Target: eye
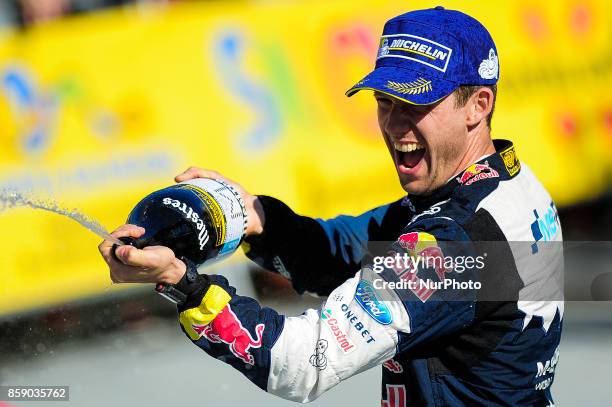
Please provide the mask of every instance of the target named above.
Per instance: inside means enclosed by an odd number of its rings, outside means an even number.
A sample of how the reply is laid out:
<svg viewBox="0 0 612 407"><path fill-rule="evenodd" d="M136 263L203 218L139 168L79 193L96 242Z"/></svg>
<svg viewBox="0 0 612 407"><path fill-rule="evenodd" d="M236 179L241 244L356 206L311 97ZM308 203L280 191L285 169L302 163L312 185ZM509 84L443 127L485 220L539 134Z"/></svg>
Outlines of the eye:
<svg viewBox="0 0 612 407"><path fill-rule="evenodd" d="M431 111L431 106L427 105L415 105L405 104L401 107L403 107L403 112L414 117L420 117L425 115Z"/></svg>
<svg viewBox="0 0 612 407"><path fill-rule="evenodd" d="M375 98L380 109L381 108L390 108L393 102L392 101L389 97L383 95L377 94L376 93Z"/></svg>

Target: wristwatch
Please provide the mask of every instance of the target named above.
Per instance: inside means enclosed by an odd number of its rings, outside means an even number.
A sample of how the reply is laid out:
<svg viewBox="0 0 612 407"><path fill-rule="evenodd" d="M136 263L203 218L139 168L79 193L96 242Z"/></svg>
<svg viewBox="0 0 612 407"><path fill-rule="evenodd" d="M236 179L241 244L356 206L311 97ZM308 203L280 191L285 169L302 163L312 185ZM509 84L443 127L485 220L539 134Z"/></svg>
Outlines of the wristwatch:
<svg viewBox="0 0 612 407"><path fill-rule="evenodd" d="M186 264L186 272L178 283L172 284L158 283L155 288L156 291L165 298L179 305L185 302L190 294L197 288L197 283L199 274L195 265L192 261L185 257L183 256L177 258Z"/></svg>

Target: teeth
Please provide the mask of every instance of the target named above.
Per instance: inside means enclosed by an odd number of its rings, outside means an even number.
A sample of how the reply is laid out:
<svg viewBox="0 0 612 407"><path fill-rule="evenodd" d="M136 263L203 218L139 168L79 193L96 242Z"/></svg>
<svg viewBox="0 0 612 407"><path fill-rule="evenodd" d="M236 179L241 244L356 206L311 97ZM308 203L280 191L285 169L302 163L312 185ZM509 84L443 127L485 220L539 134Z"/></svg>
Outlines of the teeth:
<svg viewBox="0 0 612 407"><path fill-rule="evenodd" d="M409 152L424 148L424 146L419 143L402 143L394 142L394 148L399 151L404 153Z"/></svg>

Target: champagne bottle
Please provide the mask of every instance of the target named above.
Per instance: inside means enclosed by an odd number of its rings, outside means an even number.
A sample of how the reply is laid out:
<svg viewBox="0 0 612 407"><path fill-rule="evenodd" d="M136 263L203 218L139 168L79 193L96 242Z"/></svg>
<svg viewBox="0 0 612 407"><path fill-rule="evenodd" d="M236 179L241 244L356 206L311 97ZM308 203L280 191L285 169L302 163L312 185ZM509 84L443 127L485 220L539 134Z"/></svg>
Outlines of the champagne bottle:
<svg viewBox="0 0 612 407"><path fill-rule="evenodd" d="M132 210L126 222L146 228L144 235L138 238L124 238L123 241L138 248L149 246L160 245L171 248L177 258L186 258L197 266L217 261L233 253L239 245L246 231L247 219L245 206L240 195L232 186L221 180L202 178L187 181L153 192L140 201Z"/></svg>

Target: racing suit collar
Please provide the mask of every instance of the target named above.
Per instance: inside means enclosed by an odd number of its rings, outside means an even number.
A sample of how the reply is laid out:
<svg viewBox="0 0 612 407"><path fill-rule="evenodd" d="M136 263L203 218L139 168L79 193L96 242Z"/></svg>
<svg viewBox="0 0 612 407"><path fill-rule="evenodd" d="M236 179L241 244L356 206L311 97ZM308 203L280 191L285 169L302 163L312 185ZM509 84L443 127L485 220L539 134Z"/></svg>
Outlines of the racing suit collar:
<svg viewBox="0 0 612 407"><path fill-rule="evenodd" d="M511 179L520 173L520 163L516 155L513 143L511 141L503 139L495 139L493 142L496 152L490 155L484 156L450 179L445 184L428 195L410 195L406 197L414 206L417 213L428 208L437 203L448 199L455 190L466 183L466 174L469 170L473 175L480 171L493 171L500 181ZM477 169L476 165L483 166Z"/></svg>

